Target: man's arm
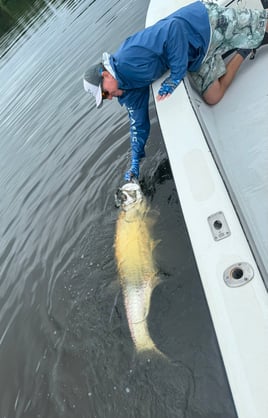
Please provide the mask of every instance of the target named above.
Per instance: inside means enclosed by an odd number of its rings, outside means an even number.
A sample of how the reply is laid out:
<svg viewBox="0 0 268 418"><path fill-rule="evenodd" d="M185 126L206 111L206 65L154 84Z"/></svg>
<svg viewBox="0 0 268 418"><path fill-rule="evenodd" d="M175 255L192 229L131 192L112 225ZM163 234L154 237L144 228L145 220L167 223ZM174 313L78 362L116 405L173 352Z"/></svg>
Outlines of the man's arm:
<svg viewBox="0 0 268 418"><path fill-rule="evenodd" d="M137 178L139 177L139 165L141 158L145 157L145 152L144 148L149 135L150 128L149 113L148 109L149 93L149 87L135 92L137 97L135 99L134 106L127 106L129 116L130 124L130 133L131 155L131 166L129 170L125 173L125 180L130 181L133 176ZM136 108L137 104L139 106Z"/></svg>
<svg viewBox="0 0 268 418"><path fill-rule="evenodd" d="M188 42L187 35L183 29L178 21L173 21L169 28L167 35L166 50L166 54L170 71L170 75L162 82L156 98L158 101L163 100L171 95L179 84L186 73L188 65L188 50L189 46Z"/></svg>

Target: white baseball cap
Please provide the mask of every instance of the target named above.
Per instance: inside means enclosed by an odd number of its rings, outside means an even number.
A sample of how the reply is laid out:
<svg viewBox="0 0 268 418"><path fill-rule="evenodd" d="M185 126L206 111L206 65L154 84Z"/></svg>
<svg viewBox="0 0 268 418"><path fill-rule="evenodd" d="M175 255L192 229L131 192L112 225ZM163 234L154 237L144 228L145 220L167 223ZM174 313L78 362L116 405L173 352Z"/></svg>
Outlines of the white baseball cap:
<svg viewBox="0 0 268 418"><path fill-rule="evenodd" d="M96 64L92 66L84 73L83 82L84 87L85 91L90 93L95 99L96 103L96 107L99 108L102 106L103 99L102 94L102 78L103 66L101 63L96 65Z"/></svg>

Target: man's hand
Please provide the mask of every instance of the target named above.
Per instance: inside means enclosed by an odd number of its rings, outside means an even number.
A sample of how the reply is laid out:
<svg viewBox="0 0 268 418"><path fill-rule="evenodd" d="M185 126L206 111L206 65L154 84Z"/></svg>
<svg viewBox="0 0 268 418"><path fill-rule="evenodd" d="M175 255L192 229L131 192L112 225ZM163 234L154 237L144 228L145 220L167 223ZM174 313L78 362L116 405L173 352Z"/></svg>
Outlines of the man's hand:
<svg viewBox="0 0 268 418"><path fill-rule="evenodd" d="M157 102L158 101L162 101L169 97L170 97L171 94L161 95L158 94L156 97Z"/></svg>
<svg viewBox="0 0 268 418"><path fill-rule="evenodd" d="M134 177L138 179L139 175L139 159L135 158L133 158L130 170L127 171L124 176L124 180L129 181Z"/></svg>
<svg viewBox="0 0 268 418"><path fill-rule="evenodd" d="M158 92L157 98L156 96L157 101L161 101L164 100L170 96L174 91L179 84L181 80L175 80L170 76L164 80L161 84L161 86Z"/></svg>

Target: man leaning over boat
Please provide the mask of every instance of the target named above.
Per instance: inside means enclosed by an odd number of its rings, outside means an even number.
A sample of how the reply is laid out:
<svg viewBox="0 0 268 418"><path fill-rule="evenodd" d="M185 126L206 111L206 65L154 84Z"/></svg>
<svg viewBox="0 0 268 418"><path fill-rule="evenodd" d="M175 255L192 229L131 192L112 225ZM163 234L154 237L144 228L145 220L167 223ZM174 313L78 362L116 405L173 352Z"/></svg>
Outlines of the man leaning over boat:
<svg viewBox="0 0 268 418"><path fill-rule="evenodd" d="M171 95L187 73L191 76L194 85L207 104L214 105L220 101L234 78L244 59L262 45L268 43L268 10L238 9L222 7L214 3L197 1L180 9L149 27L127 38L114 54L103 53L101 62L90 67L84 74L84 87L95 99L97 108L101 107L103 100L117 98L120 105L127 108L130 121L131 165L124 177L127 182L133 177L139 178L139 162L145 155L144 148L149 135L150 125L148 108L149 96L149 86L169 70L167 78L163 81L156 97L158 101L164 100ZM223 57L233 50L237 51L226 65Z"/></svg>

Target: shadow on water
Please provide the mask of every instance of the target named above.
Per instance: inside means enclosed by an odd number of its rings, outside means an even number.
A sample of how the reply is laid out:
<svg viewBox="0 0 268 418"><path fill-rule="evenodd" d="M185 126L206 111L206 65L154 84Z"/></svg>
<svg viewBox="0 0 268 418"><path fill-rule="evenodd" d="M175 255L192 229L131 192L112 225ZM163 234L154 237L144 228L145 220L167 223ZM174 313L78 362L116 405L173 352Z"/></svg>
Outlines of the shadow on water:
<svg viewBox="0 0 268 418"><path fill-rule="evenodd" d="M168 158L164 158L160 163L157 168L155 172L153 173L152 178L148 178L144 176L142 176L140 180L140 184L144 194L152 199L156 191L156 189L155 185L158 184L163 184L165 181L173 179L170 164Z"/></svg>

